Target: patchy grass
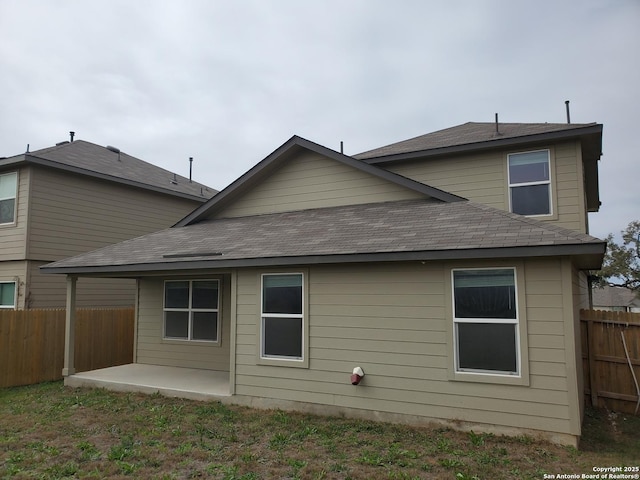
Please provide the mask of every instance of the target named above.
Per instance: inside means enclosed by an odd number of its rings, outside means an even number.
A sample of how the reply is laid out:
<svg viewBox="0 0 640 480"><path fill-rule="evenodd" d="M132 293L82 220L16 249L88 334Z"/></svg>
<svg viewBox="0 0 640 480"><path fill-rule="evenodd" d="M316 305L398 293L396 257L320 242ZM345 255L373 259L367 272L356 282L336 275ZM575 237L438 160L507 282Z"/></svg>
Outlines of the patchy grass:
<svg viewBox="0 0 640 480"><path fill-rule="evenodd" d="M227 480L290 479L405 479L436 478L466 480L493 479L542 479L545 473L590 474L594 466L631 466L640 464L640 417L588 410L581 450L554 445L528 437L506 437L470 432L466 433L438 427L419 428L331 417L322 417L279 411L263 411L211 402L207 403L138 394L116 393L98 389L70 389L54 383L0 390L0 478L34 478L51 479L74 478L142 478L159 479L214 478Z"/></svg>

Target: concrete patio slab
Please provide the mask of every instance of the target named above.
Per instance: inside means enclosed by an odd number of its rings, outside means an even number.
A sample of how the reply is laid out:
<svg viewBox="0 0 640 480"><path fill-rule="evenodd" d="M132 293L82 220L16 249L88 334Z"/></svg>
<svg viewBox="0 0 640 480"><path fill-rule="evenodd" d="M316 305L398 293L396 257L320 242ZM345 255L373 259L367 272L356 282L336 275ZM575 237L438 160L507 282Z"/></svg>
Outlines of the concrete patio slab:
<svg viewBox="0 0 640 480"><path fill-rule="evenodd" d="M158 393L166 396L202 400L210 400L230 396L229 381L229 372L139 364L130 364L79 373L66 377L64 382L66 386L102 388L115 391L134 392L140 392L150 394Z"/></svg>

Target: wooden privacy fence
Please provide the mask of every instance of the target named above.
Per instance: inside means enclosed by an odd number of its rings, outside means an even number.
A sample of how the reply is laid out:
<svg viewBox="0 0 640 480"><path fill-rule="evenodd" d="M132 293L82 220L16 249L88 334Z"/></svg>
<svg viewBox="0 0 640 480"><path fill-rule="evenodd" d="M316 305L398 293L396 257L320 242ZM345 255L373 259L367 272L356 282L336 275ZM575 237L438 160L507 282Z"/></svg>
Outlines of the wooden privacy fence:
<svg viewBox="0 0 640 480"><path fill-rule="evenodd" d="M10 386L25 385L61 379L64 359L65 309L38 309L34 310L0 310L0 388ZM119 308L117 309L78 309L76 315L75 348L75 367L78 372L131 363L133 359L134 308Z"/></svg>
<svg viewBox="0 0 640 480"><path fill-rule="evenodd" d="M638 414L640 410L640 313L617 312L590 310L580 310L585 392L587 403L599 407L606 407L614 411Z"/></svg>

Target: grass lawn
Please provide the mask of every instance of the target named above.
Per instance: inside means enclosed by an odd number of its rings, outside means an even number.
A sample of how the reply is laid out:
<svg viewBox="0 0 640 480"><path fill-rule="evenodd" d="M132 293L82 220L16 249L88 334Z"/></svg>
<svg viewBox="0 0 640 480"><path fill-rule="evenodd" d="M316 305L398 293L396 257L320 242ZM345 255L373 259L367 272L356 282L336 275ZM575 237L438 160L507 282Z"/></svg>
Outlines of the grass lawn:
<svg viewBox="0 0 640 480"><path fill-rule="evenodd" d="M234 480L245 479L404 479L425 478L466 480L471 479L543 479L545 474L592 474L594 467L640 466L640 417L588 410L581 450L554 445L525 436L515 438L453 431L445 428L418 428L342 418L316 416L279 411L264 411L221 404L92 389L72 389L55 382L34 386L0 389L0 478L145 478L168 479L206 478Z"/></svg>

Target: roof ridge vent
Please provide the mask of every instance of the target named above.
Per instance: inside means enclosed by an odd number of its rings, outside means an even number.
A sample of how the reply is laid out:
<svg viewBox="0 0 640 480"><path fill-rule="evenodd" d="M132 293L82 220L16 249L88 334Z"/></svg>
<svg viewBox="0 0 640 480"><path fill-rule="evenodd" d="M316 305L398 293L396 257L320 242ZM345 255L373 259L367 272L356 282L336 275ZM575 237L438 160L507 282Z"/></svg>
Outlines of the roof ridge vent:
<svg viewBox="0 0 640 480"><path fill-rule="evenodd" d="M56 146L59 146L64 145L70 143L69 141L64 141L56 143Z"/></svg>

